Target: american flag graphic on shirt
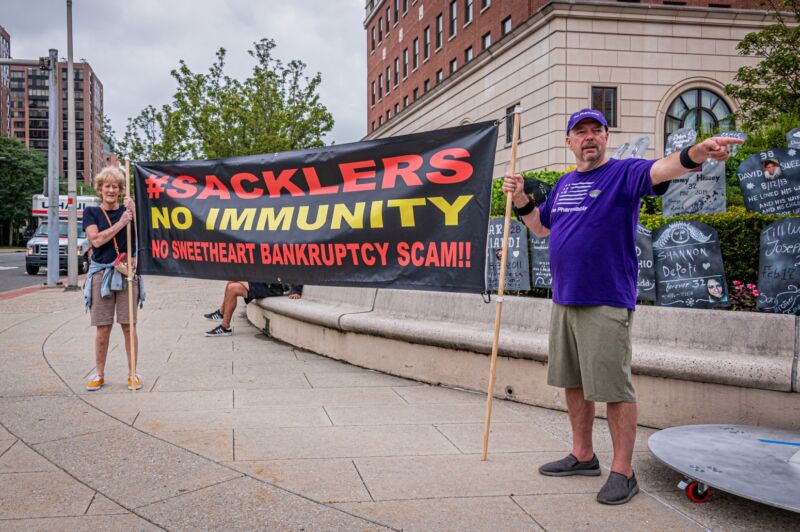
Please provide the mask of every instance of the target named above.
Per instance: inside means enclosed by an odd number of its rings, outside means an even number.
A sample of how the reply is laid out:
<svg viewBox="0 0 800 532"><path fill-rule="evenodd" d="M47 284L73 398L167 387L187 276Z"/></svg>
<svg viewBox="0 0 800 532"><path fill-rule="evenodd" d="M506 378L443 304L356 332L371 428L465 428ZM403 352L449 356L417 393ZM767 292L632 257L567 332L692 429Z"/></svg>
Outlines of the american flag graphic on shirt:
<svg viewBox="0 0 800 532"><path fill-rule="evenodd" d="M560 191L555 200L553 208L553 212L559 212L563 213L572 212L581 212L586 210L589 206L582 205L585 199L589 194L595 182L591 182L569 183Z"/></svg>

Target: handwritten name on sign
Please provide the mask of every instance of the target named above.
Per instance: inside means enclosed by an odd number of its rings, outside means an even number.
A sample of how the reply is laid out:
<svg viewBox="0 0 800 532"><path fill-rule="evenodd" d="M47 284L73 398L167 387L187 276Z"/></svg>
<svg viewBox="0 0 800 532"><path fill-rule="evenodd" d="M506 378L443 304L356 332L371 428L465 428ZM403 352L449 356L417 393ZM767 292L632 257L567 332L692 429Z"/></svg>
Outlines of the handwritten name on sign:
<svg viewBox="0 0 800 532"><path fill-rule="evenodd" d="M531 271L533 282L533 286L539 288L552 288L552 276L550 268L549 249L549 237L538 237L530 232L531 260Z"/></svg>
<svg viewBox="0 0 800 532"><path fill-rule="evenodd" d="M753 212L760 212L766 214L795 214L800 213L800 149L790 148L777 148L752 155L741 164L737 170L737 175L747 210Z"/></svg>
<svg viewBox="0 0 800 532"><path fill-rule="evenodd" d="M758 308L769 312L800 315L800 218L788 218L774 222L765 228L761 233L758 287L759 293L757 304Z"/></svg>
<svg viewBox="0 0 800 532"><path fill-rule="evenodd" d="M653 250L655 262L657 305L702 308L711 308L728 305L727 283L725 277L718 235L713 228L703 223L692 221L675 221L659 228L653 233Z"/></svg>
<svg viewBox="0 0 800 532"><path fill-rule="evenodd" d="M650 230L641 225L637 225L636 253L638 261L637 290L637 298L641 301L656 301L656 282L653 252L652 234Z"/></svg>
<svg viewBox="0 0 800 532"><path fill-rule="evenodd" d="M525 291L530 289L530 271L527 236L527 230L523 224L514 220L510 220L507 255L505 259L506 263L505 286L504 290ZM502 256L502 243L504 218L491 218L489 226L487 244L487 290L496 291L499 286L499 280Z"/></svg>

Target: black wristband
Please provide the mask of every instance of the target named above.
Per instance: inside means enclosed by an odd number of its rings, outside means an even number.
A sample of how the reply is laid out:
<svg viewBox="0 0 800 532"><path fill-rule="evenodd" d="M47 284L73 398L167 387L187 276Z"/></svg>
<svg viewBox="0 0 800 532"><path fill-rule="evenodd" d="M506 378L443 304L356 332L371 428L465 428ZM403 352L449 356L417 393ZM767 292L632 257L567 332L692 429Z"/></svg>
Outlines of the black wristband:
<svg viewBox="0 0 800 532"><path fill-rule="evenodd" d="M695 162L689 157L689 151L692 146L688 146L681 150L679 159L680 163L684 168L689 169L694 169L702 165Z"/></svg>
<svg viewBox="0 0 800 532"><path fill-rule="evenodd" d="M537 205L533 201L529 199L528 203L523 206L519 208L515 207L515 210L518 216L522 217L527 215L534 211Z"/></svg>

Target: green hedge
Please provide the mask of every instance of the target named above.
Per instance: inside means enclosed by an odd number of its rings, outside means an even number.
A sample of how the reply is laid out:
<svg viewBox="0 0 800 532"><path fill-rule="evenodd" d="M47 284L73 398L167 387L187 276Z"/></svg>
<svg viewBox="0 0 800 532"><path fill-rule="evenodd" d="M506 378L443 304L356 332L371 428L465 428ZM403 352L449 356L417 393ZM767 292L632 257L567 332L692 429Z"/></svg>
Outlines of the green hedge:
<svg viewBox="0 0 800 532"><path fill-rule="evenodd" d="M640 218L641 225L654 230L672 221L681 220L695 220L706 224L714 228L719 236L726 276L729 283L735 279L745 283L757 283L759 258L760 234L764 227L779 219L787 217L783 215L769 215L747 212L741 204L733 205L729 202L727 212L714 214L690 215L664 219L659 208L657 213L652 213L652 205L644 201ZM504 216L505 198L501 191L502 180L498 179L493 182L493 191L491 216ZM552 185L567 171L543 170L523 173L524 178L534 178ZM736 158L739 162L748 156L762 150L753 146L748 150L741 150ZM731 188L731 177L729 172L729 192ZM741 203L741 193L738 193L738 203ZM733 179L737 179L733 170Z"/></svg>

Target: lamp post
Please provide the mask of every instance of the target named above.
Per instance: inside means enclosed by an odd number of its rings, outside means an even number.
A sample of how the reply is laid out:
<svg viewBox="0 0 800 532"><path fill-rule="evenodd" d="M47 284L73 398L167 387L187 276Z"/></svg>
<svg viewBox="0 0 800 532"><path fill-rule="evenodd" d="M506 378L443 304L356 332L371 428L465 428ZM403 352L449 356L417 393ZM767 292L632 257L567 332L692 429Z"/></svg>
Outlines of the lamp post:
<svg viewBox="0 0 800 532"><path fill-rule="evenodd" d="M67 10L67 46L68 50L67 63L67 114L68 132L67 136L68 158L68 242L67 253L67 266L68 278L67 289L77 289L77 269L78 265L77 248L77 209L76 154L74 83L73 51L72 40L72 0L66 0Z"/></svg>
<svg viewBox="0 0 800 532"><path fill-rule="evenodd" d="M0 59L0 65L18 65L32 67L38 67L42 70L49 70L48 130L48 175L47 179L48 201L48 222L49 230L48 234L47 275L47 286L56 286L58 282L59 266L59 235L60 231L58 214L59 204L58 175L59 164L58 149L58 92L57 77L58 52L54 49L49 49L49 57L41 57L37 60L15 59Z"/></svg>

